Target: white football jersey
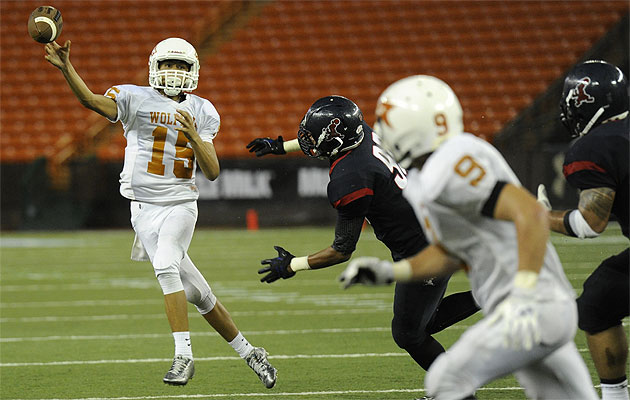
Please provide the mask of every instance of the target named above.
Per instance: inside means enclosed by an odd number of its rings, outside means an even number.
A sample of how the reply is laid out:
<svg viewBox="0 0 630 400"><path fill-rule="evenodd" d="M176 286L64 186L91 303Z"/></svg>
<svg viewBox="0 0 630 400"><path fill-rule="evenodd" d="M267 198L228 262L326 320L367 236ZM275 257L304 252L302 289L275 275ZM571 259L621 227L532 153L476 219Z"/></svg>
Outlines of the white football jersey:
<svg viewBox="0 0 630 400"><path fill-rule="evenodd" d="M491 218L498 193L494 191L496 184L502 182L520 186L519 181L499 152L490 144L468 133L464 133L447 140L430 156L421 171L411 170L408 175L408 184L403 193L413 207L429 241L440 245L450 253L463 260L469 267L468 275L474 297L485 313L491 312L510 292L518 264L518 250L515 225L511 222ZM548 241L546 253L538 284L541 292L554 298L576 296L565 275L554 247Z"/></svg>
<svg viewBox="0 0 630 400"><path fill-rule="evenodd" d="M127 142L123 169L120 176L120 192L127 199L153 203L166 203L197 199L199 195L195 182L196 164L192 148L184 134L177 131L178 124L175 119L177 109L187 111L194 119L197 131L204 142L211 142L218 132L220 125L220 118L214 106L207 100L188 93L185 100L179 103L170 99L151 87L130 85L120 85L109 88L105 95L115 100L118 108L117 119L111 122L121 121Z"/></svg>

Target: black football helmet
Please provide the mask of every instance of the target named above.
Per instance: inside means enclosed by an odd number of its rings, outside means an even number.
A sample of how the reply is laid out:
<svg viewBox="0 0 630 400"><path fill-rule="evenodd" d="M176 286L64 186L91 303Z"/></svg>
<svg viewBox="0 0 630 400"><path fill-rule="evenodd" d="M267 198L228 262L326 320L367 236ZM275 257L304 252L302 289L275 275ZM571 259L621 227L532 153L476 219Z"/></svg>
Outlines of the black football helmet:
<svg viewBox="0 0 630 400"><path fill-rule="evenodd" d="M300 147L305 154L311 157L324 159L334 157L340 153L357 147L362 141L364 136L362 112L354 102L342 96L328 96L319 99L310 107L300 124L299 130L297 135Z"/></svg>
<svg viewBox="0 0 630 400"><path fill-rule="evenodd" d="M622 71L615 66L604 61L596 60L589 60L575 66L568 74L565 79L560 105L561 111L560 118L573 137L585 135L593 128L605 121L614 118L625 118L628 114L628 82Z"/></svg>

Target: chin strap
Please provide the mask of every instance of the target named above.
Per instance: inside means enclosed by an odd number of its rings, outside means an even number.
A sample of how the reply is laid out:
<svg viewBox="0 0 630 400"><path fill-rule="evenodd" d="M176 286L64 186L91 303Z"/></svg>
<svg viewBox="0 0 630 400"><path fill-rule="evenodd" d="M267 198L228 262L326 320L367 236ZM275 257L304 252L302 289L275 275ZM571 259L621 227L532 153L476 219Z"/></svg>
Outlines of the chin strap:
<svg viewBox="0 0 630 400"><path fill-rule="evenodd" d="M597 120L605 110L605 107L600 107L599 109L593 116L589 122L585 127L579 134L579 136L582 136L588 133Z"/></svg>

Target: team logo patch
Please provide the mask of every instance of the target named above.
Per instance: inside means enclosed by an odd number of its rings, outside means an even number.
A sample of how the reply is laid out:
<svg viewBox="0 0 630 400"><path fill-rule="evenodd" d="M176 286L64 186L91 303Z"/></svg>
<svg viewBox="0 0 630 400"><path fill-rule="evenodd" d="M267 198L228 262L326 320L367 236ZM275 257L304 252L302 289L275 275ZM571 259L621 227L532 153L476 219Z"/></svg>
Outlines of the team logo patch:
<svg viewBox="0 0 630 400"><path fill-rule="evenodd" d="M388 112L395 106L392 104L390 104L384 101L383 102L379 101L377 105L376 111L376 115L379 120L384 122L387 126L392 127L388 119Z"/></svg>
<svg viewBox="0 0 630 400"><path fill-rule="evenodd" d="M595 98L588 93L587 93L586 89L591 83L591 79L588 77L584 77L578 81L577 85L572 91L571 96L571 100L575 101L575 107L579 107L585 103L595 103Z"/></svg>
<svg viewBox="0 0 630 400"><path fill-rule="evenodd" d="M344 137L343 133L338 131L337 128L341 123L340 119L339 118L335 118L330 121L330 122L327 127L324 128L322 133L324 134L323 136L325 137L327 141L332 139L333 138L337 137L342 138Z"/></svg>

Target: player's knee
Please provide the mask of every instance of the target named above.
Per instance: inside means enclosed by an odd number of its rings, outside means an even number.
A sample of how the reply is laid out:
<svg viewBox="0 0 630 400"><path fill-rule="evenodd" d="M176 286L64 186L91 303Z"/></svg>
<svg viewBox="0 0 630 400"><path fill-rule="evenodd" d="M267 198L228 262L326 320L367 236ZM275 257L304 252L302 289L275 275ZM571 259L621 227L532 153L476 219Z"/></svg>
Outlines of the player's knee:
<svg viewBox="0 0 630 400"><path fill-rule="evenodd" d="M178 272L172 271L166 270L168 271L160 272L156 271L157 278L160 285L162 289L164 295L165 295L185 290Z"/></svg>
<svg viewBox="0 0 630 400"><path fill-rule="evenodd" d="M209 287L205 286L199 287L194 285L189 282L184 282L184 288L187 300L187 301L196 306L200 313L204 314L211 311L216 303L216 299Z"/></svg>
<svg viewBox="0 0 630 400"><path fill-rule="evenodd" d="M403 324L398 323L395 318L392 322L392 335L395 342L401 349L407 349L415 347L423 343L427 336L425 332L421 330L412 328Z"/></svg>
<svg viewBox="0 0 630 400"><path fill-rule="evenodd" d="M208 313L213 309L216 302L216 298L208 285L203 283L199 284L195 284L195 282L201 282L196 280L188 279L188 274L182 274L182 281L188 303L189 302L194 305L202 315Z"/></svg>

